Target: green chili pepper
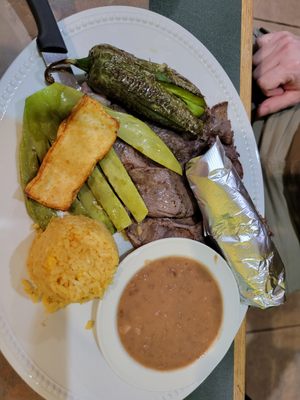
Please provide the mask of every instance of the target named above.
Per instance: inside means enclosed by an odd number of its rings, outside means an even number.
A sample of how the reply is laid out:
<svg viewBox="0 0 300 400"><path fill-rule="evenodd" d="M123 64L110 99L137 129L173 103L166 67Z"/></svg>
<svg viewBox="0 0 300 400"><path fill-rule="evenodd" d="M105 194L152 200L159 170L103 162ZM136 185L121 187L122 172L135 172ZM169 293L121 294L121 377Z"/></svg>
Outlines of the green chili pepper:
<svg viewBox="0 0 300 400"><path fill-rule="evenodd" d="M103 208L118 231L122 231L132 223L132 222L126 210L118 198L115 194L102 173L97 166L93 172L88 179L88 185L97 201L101 204Z"/></svg>
<svg viewBox="0 0 300 400"><path fill-rule="evenodd" d="M188 132L194 135L198 135L204 139L203 121L199 116L205 113L207 107L204 99L199 89L185 78L165 64L159 64L140 59L124 51L109 45L96 45L90 51L88 57L80 59L68 59L51 64L45 71L46 80L50 83L53 79L50 73L53 70L62 68L67 64L71 64L87 72L87 81L89 85L95 92L99 92L122 104L131 111L165 126L181 131Z"/></svg>
<svg viewBox="0 0 300 400"><path fill-rule="evenodd" d="M21 186L24 190L27 184L37 173L44 156L55 139L60 122L68 116L74 106L83 94L73 89L56 83L36 93L26 99L23 116L23 129L21 142L19 152ZM43 229L45 229L51 218L57 216L57 211L44 206L29 198L25 194L25 202L27 211L30 217ZM103 220L111 231L113 231L113 226L107 217L100 218L100 212L95 205L91 205L92 200L96 201L91 193L86 195L87 190L83 189L80 195L85 201L85 204L89 207L84 207L80 200L76 199L69 210L75 214L83 214L99 220Z"/></svg>
<svg viewBox="0 0 300 400"><path fill-rule="evenodd" d="M131 146L152 160L177 173L182 175L182 167L169 148L151 128L146 124L138 119L128 114L116 111L106 107L107 113L119 121L120 125L118 132L118 137Z"/></svg>
<svg viewBox="0 0 300 400"><path fill-rule="evenodd" d="M132 214L137 222L141 222L145 218L148 213L148 210L143 200L134 184L131 179L126 170L113 148L107 153L107 154L99 163L100 166L111 185L119 197Z"/></svg>
<svg viewBox="0 0 300 400"><path fill-rule="evenodd" d="M79 198L75 198L75 199L72 204L69 210L72 214L76 215L80 215L89 216L88 211L86 209L78 199Z"/></svg>
<svg viewBox="0 0 300 400"><path fill-rule="evenodd" d="M44 151L45 143L41 144L43 138L42 134L40 140L35 140L37 136L32 135L29 127L30 113L28 108L28 104L26 101L23 117L23 132L19 150L20 177L22 189L24 190L27 184L36 174L39 168L39 155L41 158L41 153L38 155L37 150L38 148L40 152ZM25 203L27 211L32 220L43 229L46 227L52 217L57 215L56 211L42 205L29 198L25 194Z"/></svg>
<svg viewBox="0 0 300 400"><path fill-rule="evenodd" d="M78 198L87 212L90 217L105 224L108 229L109 229L111 233L112 233L116 232L109 218L105 212L100 204L98 203L93 194L89 188L86 184L84 184L78 193Z"/></svg>
<svg viewBox="0 0 300 400"><path fill-rule="evenodd" d="M83 94L71 88L62 85L58 83L54 83L46 88L35 93L26 99L23 120L23 133L19 153L21 182L23 190L27 184L37 173L44 156L55 139L59 125L69 114L74 106ZM133 116L106 108L107 112L119 121L120 125L118 136L123 140L151 159L176 172L182 174L181 166L164 142L144 123ZM120 214L115 216L115 220L110 216L109 205L111 201L111 208L117 199L109 196L109 190L103 191L99 197L100 187L95 187L99 182L99 175L93 182L93 174L88 181L89 188L85 186L74 201L69 211L72 213L86 215L107 222L107 215L103 216L104 210L101 210L101 218L99 213L102 206L108 213L117 229L122 230L131 220L122 206L123 210L119 207ZM122 186L123 180L118 176L121 169L121 176L126 177L126 182L128 182L127 172L117 156L113 154L104 163L105 174L114 182L114 190L129 209L137 220L141 221L147 214L147 209L137 190L129 177L130 183L123 188L118 188L118 181ZM52 217L57 215L57 211L46 207L25 196L26 207L29 215L41 228L45 228ZM107 226L112 230L112 225L109 221ZM106 181L105 189L109 188L114 195ZM106 164L111 166L106 168ZM119 165L120 170L116 169Z"/></svg>

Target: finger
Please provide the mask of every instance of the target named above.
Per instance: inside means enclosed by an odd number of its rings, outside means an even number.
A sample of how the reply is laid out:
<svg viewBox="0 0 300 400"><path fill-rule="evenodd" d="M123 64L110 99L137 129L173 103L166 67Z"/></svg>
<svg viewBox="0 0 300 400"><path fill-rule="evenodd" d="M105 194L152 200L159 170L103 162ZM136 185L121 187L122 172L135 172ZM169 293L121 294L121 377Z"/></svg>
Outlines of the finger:
<svg viewBox="0 0 300 400"><path fill-rule="evenodd" d="M266 96L269 97L275 96L282 95L285 91L283 87L279 87L274 89L269 90L266 92Z"/></svg>
<svg viewBox="0 0 300 400"><path fill-rule="evenodd" d="M265 58L271 55L278 45L278 42L272 42L263 46L257 50L253 56L252 61L255 66L259 65Z"/></svg>
<svg viewBox="0 0 300 400"><path fill-rule="evenodd" d="M262 76L257 80L257 83L263 92L265 94L266 94L271 90L277 88L282 85L286 84L292 80L292 78L288 72L280 65L278 65L273 69L269 71Z"/></svg>
<svg viewBox="0 0 300 400"><path fill-rule="evenodd" d="M257 67L253 70L253 74L252 74L254 79L257 80L270 71L279 65L280 61L276 58L278 57L272 57L272 55L271 55L266 58L266 61L262 62L256 66Z"/></svg>
<svg viewBox="0 0 300 400"><path fill-rule="evenodd" d="M257 38L256 42L259 48L260 47L261 47L268 44L277 42L281 39L286 37L290 35L290 32L284 31L277 31L279 32L274 32L267 34L260 36L262 37Z"/></svg>
<svg viewBox="0 0 300 400"><path fill-rule="evenodd" d="M291 106L295 105L300 102L300 91L285 91L283 95L271 97L265 100L259 107L257 112L259 117L265 116L284 109Z"/></svg>
<svg viewBox="0 0 300 400"><path fill-rule="evenodd" d="M265 56L257 65L253 72L253 75L254 79L258 79L272 69L279 65L282 60L283 53L284 49L284 43L279 42L274 45L270 54Z"/></svg>
<svg viewBox="0 0 300 400"><path fill-rule="evenodd" d="M253 56L253 64L258 65L268 57L273 55L286 44L287 40L293 35L289 32L281 31L283 32L276 32L264 35L262 37L258 38L256 42L259 48L259 49Z"/></svg>

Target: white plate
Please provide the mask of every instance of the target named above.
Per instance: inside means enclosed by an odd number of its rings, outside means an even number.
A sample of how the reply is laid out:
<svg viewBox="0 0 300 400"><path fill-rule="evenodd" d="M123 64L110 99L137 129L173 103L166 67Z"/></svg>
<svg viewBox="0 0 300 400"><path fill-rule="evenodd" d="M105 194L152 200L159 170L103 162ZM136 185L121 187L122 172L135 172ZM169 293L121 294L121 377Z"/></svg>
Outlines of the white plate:
<svg viewBox="0 0 300 400"><path fill-rule="evenodd" d="M26 213L18 178L18 148L21 132L24 101L27 96L44 87L43 75L44 65L36 50L36 45L33 41L17 58L0 81L0 179L1 183L0 214L1 271L0 280L0 348L15 369L30 386L47 399L98 400L100 395L107 400L125 398L132 400L163 399L182 399L195 388L197 384L165 394L139 390L119 380L100 356L93 331L83 329L88 319L95 318L97 302L71 306L53 315L46 315L41 305L34 305L24 295L20 281L26 275L25 266L28 249L33 237L30 220ZM240 99L231 82L219 64L203 45L183 28L166 18L145 10L129 7L105 7L89 10L73 15L60 23L69 53L74 57L86 56L90 47L98 43L110 43L144 58L167 63L193 81L205 93L209 106L224 100L229 100L229 114L235 134L235 140L245 172L245 184L260 212L264 214L263 184L260 165L253 133ZM118 236L119 249L122 254L130 246ZM240 323L245 315L246 307L240 306Z"/></svg>
<svg viewBox="0 0 300 400"><path fill-rule="evenodd" d="M231 271L225 260L209 247L199 242L193 240L180 238L168 238L153 242L141 247L130 254L121 262L114 280L100 305L97 318L97 334L103 356L115 372L119 376L127 382L139 388L155 391L168 391L192 385L196 382L199 384L204 381L225 355L233 340L239 327L240 320L239 316L240 306L240 299L237 284ZM223 318L217 338L207 351L196 361L185 367L170 371L157 371L143 366L130 357L124 348L119 337L117 325L117 314L120 297L131 278L148 262L160 258L170 256L187 256L198 261L208 269L219 286L223 301Z"/></svg>

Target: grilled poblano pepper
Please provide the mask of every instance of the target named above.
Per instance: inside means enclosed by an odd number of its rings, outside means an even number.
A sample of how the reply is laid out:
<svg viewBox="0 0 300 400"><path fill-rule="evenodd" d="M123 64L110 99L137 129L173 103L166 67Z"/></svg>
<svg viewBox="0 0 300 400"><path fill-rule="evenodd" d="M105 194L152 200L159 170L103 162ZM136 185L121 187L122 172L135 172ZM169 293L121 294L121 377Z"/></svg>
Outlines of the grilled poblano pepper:
<svg viewBox="0 0 300 400"><path fill-rule="evenodd" d="M80 59L69 59L54 63L48 67L45 73L46 80L50 83L54 81L50 72L67 64L71 64L87 72L87 81L89 85L95 92L99 92L120 103L130 110L151 120L173 129L190 133L205 138L203 127L203 121L200 117L205 113L207 107L203 96L197 87L185 78L165 64L159 64L137 58L131 54L107 44L95 45L90 51L88 57Z"/></svg>

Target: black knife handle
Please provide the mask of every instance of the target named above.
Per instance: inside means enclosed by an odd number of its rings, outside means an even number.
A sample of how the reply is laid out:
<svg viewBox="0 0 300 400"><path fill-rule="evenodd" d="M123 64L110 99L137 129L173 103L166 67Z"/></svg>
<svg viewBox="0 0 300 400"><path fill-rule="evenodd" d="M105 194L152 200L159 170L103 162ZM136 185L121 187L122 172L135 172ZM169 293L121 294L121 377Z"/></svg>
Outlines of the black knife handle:
<svg viewBox="0 0 300 400"><path fill-rule="evenodd" d="M67 49L50 6L47 0L26 0L29 6L36 22L38 28L37 45L40 51L44 52L67 53Z"/></svg>

